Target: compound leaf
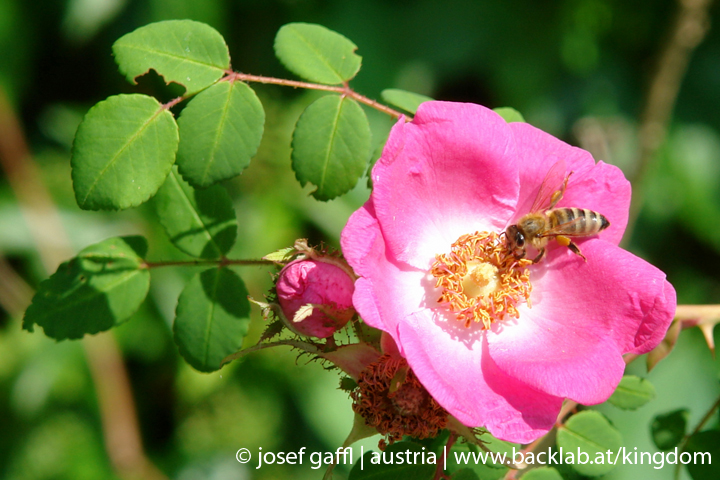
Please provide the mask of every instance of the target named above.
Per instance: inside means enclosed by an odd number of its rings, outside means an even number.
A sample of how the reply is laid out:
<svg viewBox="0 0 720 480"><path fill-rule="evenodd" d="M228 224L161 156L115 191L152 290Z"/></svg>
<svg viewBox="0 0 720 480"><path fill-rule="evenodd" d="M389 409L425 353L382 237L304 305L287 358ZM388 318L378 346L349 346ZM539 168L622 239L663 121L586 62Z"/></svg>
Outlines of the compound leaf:
<svg viewBox="0 0 720 480"><path fill-rule="evenodd" d="M136 83L135 79L153 69L164 78L167 83L174 82L184 86L187 95L196 93L220 79L230 67L230 59L228 49L222 36L215 30L206 24L189 20L170 20L149 24L125 35L116 41L112 48L121 73L132 83Z"/></svg>
<svg viewBox="0 0 720 480"><path fill-rule="evenodd" d="M78 129L74 142L71 162L73 183L77 202L81 209L92 210L106 209L115 210L137 206L150 198L163 183L174 162L178 143L177 125L171 113L165 109L154 98L144 95L135 94L113 96L99 103L88 111Z"/></svg>
<svg viewBox="0 0 720 480"><path fill-rule="evenodd" d="M293 134L292 147L292 165L298 180L303 186L308 182L318 186L312 194L317 200L330 200L352 189L366 170L370 154L370 146L371 135L368 120L359 104L352 99L335 95L326 95L308 106L299 119Z"/></svg>
<svg viewBox="0 0 720 480"><path fill-rule="evenodd" d="M150 279L149 270L145 268L143 258L147 250L147 242L142 236L112 238L85 248L75 257L61 264L56 272L40 284L39 288L25 314L23 328L32 332L34 324L41 326L47 335L57 340L82 338L85 334L92 334L107 330L127 320L139 307L147 295Z"/></svg>
<svg viewBox="0 0 720 480"><path fill-rule="evenodd" d="M205 187L219 181L239 175L249 164L250 160L256 153L262 138L265 117L263 108L254 91L243 82L219 82L194 97L183 110L178 121L180 141L177 157L177 163L184 178L196 186Z"/></svg>
<svg viewBox="0 0 720 480"><path fill-rule="evenodd" d="M154 204L160 221L173 244L182 251L194 257L212 259L221 257L228 252L235 242L237 231L237 222L231 199L225 187L217 185L204 189L195 189L186 183L174 167L154 199Z"/></svg>
<svg viewBox="0 0 720 480"><path fill-rule="evenodd" d="M342 35L319 25L303 23L291 23L282 27L278 32L275 39L274 47L276 55L289 70L301 77L311 81L326 84L339 84L350 80L356 75L360 68L362 57L353 52L358 48L355 44Z"/></svg>
<svg viewBox="0 0 720 480"><path fill-rule="evenodd" d="M179 298L173 330L175 340L181 354L190 365L201 372L211 372L220 369L223 359L241 348L243 339L248 330L250 307L247 297L248 293L242 279L228 268L211 268L195 275L185 287Z"/></svg>

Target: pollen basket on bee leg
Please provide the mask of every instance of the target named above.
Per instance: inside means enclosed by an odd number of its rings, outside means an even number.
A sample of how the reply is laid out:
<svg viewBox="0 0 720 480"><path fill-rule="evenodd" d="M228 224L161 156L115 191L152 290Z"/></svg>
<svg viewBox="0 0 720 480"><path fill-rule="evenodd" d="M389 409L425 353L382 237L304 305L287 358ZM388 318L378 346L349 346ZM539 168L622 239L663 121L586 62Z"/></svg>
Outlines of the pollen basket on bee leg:
<svg viewBox="0 0 720 480"><path fill-rule="evenodd" d="M529 280L529 266L533 261L525 259L517 259L495 232L477 232L461 236L452 246L449 253L438 254L430 270L436 281L436 287L442 290L438 302L450 310L467 328L475 322L481 323L483 329L490 329L493 323L503 320L508 315L515 318L519 317L518 306L522 303L528 303L532 287Z"/></svg>

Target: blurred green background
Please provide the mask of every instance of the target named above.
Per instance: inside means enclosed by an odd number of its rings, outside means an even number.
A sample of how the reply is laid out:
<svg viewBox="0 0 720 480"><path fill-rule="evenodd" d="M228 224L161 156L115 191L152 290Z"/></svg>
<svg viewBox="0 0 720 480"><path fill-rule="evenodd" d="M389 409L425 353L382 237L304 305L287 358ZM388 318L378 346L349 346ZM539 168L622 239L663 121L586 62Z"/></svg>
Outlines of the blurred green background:
<svg viewBox="0 0 720 480"><path fill-rule="evenodd" d="M221 32L230 47L233 69L247 73L292 78L273 56L272 43L279 26L294 21L321 23L356 42L364 65L351 87L374 99L386 88L402 88L445 100L470 101L491 107L512 106L524 114L527 121L624 169L645 201L625 246L665 271L677 290L679 303L720 303L720 33L712 28L690 58L666 139L647 168L639 169L639 128L646 97L660 55L671 36L678 4L670 0L463 1L459 0L149 0L0 0L0 85L8 102L2 115L16 115L41 180L51 193L73 252L111 236L139 233L150 239L150 260L184 258L168 242L149 205L117 213L80 211L73 197L69 161L74 131L87 109L111 94L141 91L168 101L175 93L150 74L134 88L118 73L110 51L114 40L142 25L163 19L188 18L208 23ZM211 375L197 373L181 360L172 341L171 326L176 299L193 268L153 269L151 293L140 311L124 325L105 335L115 336L130 380L145 453L168 479L321 478L322 470L299 467L240 465L233 455L241 446L256 451L336 450L352 426L349 397L337 389L338 376L288 351L262 351ZM92 371L87 358L103 358L103 348L76 341L53 342L38 331L33 334L20 330L22 309L48 271L4 170L0 175L0 479L120 479L106 450L96 378L105 376L113 385L114 369ZM368 198L364 179L353 192L328 203L317 202L295 180L290 167L290 135L297 117L316 95L286 88L254 85L268 116L261 150L243 175L225 184L234 198L241 230L231 258L257 258L303 237L336 246L347 217ZM697 328L682 332L676 350L647 376L658 389L658 398L636 412L623 412L609 405L600 408L624 434L626 448L655 452L648 432L654 415L687 407L694 427L720 393L717 365ZM271 283L267 268L238 268L253 297L260 299ZM622 466L605 478L672 478L674 469ZM368 110L376 146L382 142L392 122L380 113ZM246 345L256 342L264 326L256 309ZM19 135L2 125L0 136L15 141ZM632 373L646 375L643 361L630 365ZM712 24L720 24L720 12L710 11ZM111 393L105 406L120 409ZM62 243L48 230L46 241ZM707 428L718 428L716 413Z"/></svg>

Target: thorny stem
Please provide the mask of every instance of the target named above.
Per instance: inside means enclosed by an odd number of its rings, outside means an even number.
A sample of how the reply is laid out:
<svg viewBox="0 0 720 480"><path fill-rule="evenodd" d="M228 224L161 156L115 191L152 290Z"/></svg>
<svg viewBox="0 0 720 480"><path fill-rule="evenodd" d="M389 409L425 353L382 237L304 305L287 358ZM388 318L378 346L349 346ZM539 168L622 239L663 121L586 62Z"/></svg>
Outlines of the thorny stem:
<svg viewBox="0 0 720 480"><path fill-rule="evenodd" d="M229 72L226 78L230 80L235 79L248 82L254 82L266 84L272 84L292 87L334 92L354 99L359 102L376 109L393 117L398 118L404 114L358 93L353 90L345 83L341 86L335 86L283 79L247 74L236 72Z"/></svg>
<svg viewBox="0 0 720 480"><path fill-rule="evenodd" d="M240 81L279 85L283 86L333 92L352 98L357 101L395 118L399 118L404 115L407 121L412 120L412 116L398 111L360 94L351 89L346 82L341 86L337 86L290 80L228 71L226 76L218 81ZM168 110L184 100L195 94L182 97L178 97L163 105L164 109Z"/></svg>
<svg viewBox="0 0 720 480"><path fill-rule="evenodd" d="M699 432L706 423L708 422L715 412L720 406L720 397L713 403L713 404L700 421L691 433L685 435L682 440L678 446L678 450L681 455L683 451L684 452L688 442L691 437ZM675 480L679 478L680 472L681 462L677 462L674 475Z"/></svg>
<svg viewBox="0 0 720 480"><path fill-rule="evenodd" d="M280 340L275 342L261 343L252 347L246 348L228 356L224 359L221 365L225 364L242 357L250 353L264 349L284 345L299 349L311 354L318 354L322 353L321 349L316 345L298 340Z"/></svg>

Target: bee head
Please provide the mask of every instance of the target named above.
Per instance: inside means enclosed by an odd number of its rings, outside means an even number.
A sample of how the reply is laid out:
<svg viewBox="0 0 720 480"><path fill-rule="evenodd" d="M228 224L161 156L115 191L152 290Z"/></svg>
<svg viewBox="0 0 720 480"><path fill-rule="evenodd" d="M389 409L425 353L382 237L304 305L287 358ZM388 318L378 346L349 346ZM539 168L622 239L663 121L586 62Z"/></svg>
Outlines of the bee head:
<svg viewBox="0 0 720 480"><path fill-rule="evenodd" d="M523 234L520 230L517 225L513 224L513 225L508 226L505 232L506 240L506 245L515 257L519 259L524 257L526 253L525 246L525 238Z"/></svg>

